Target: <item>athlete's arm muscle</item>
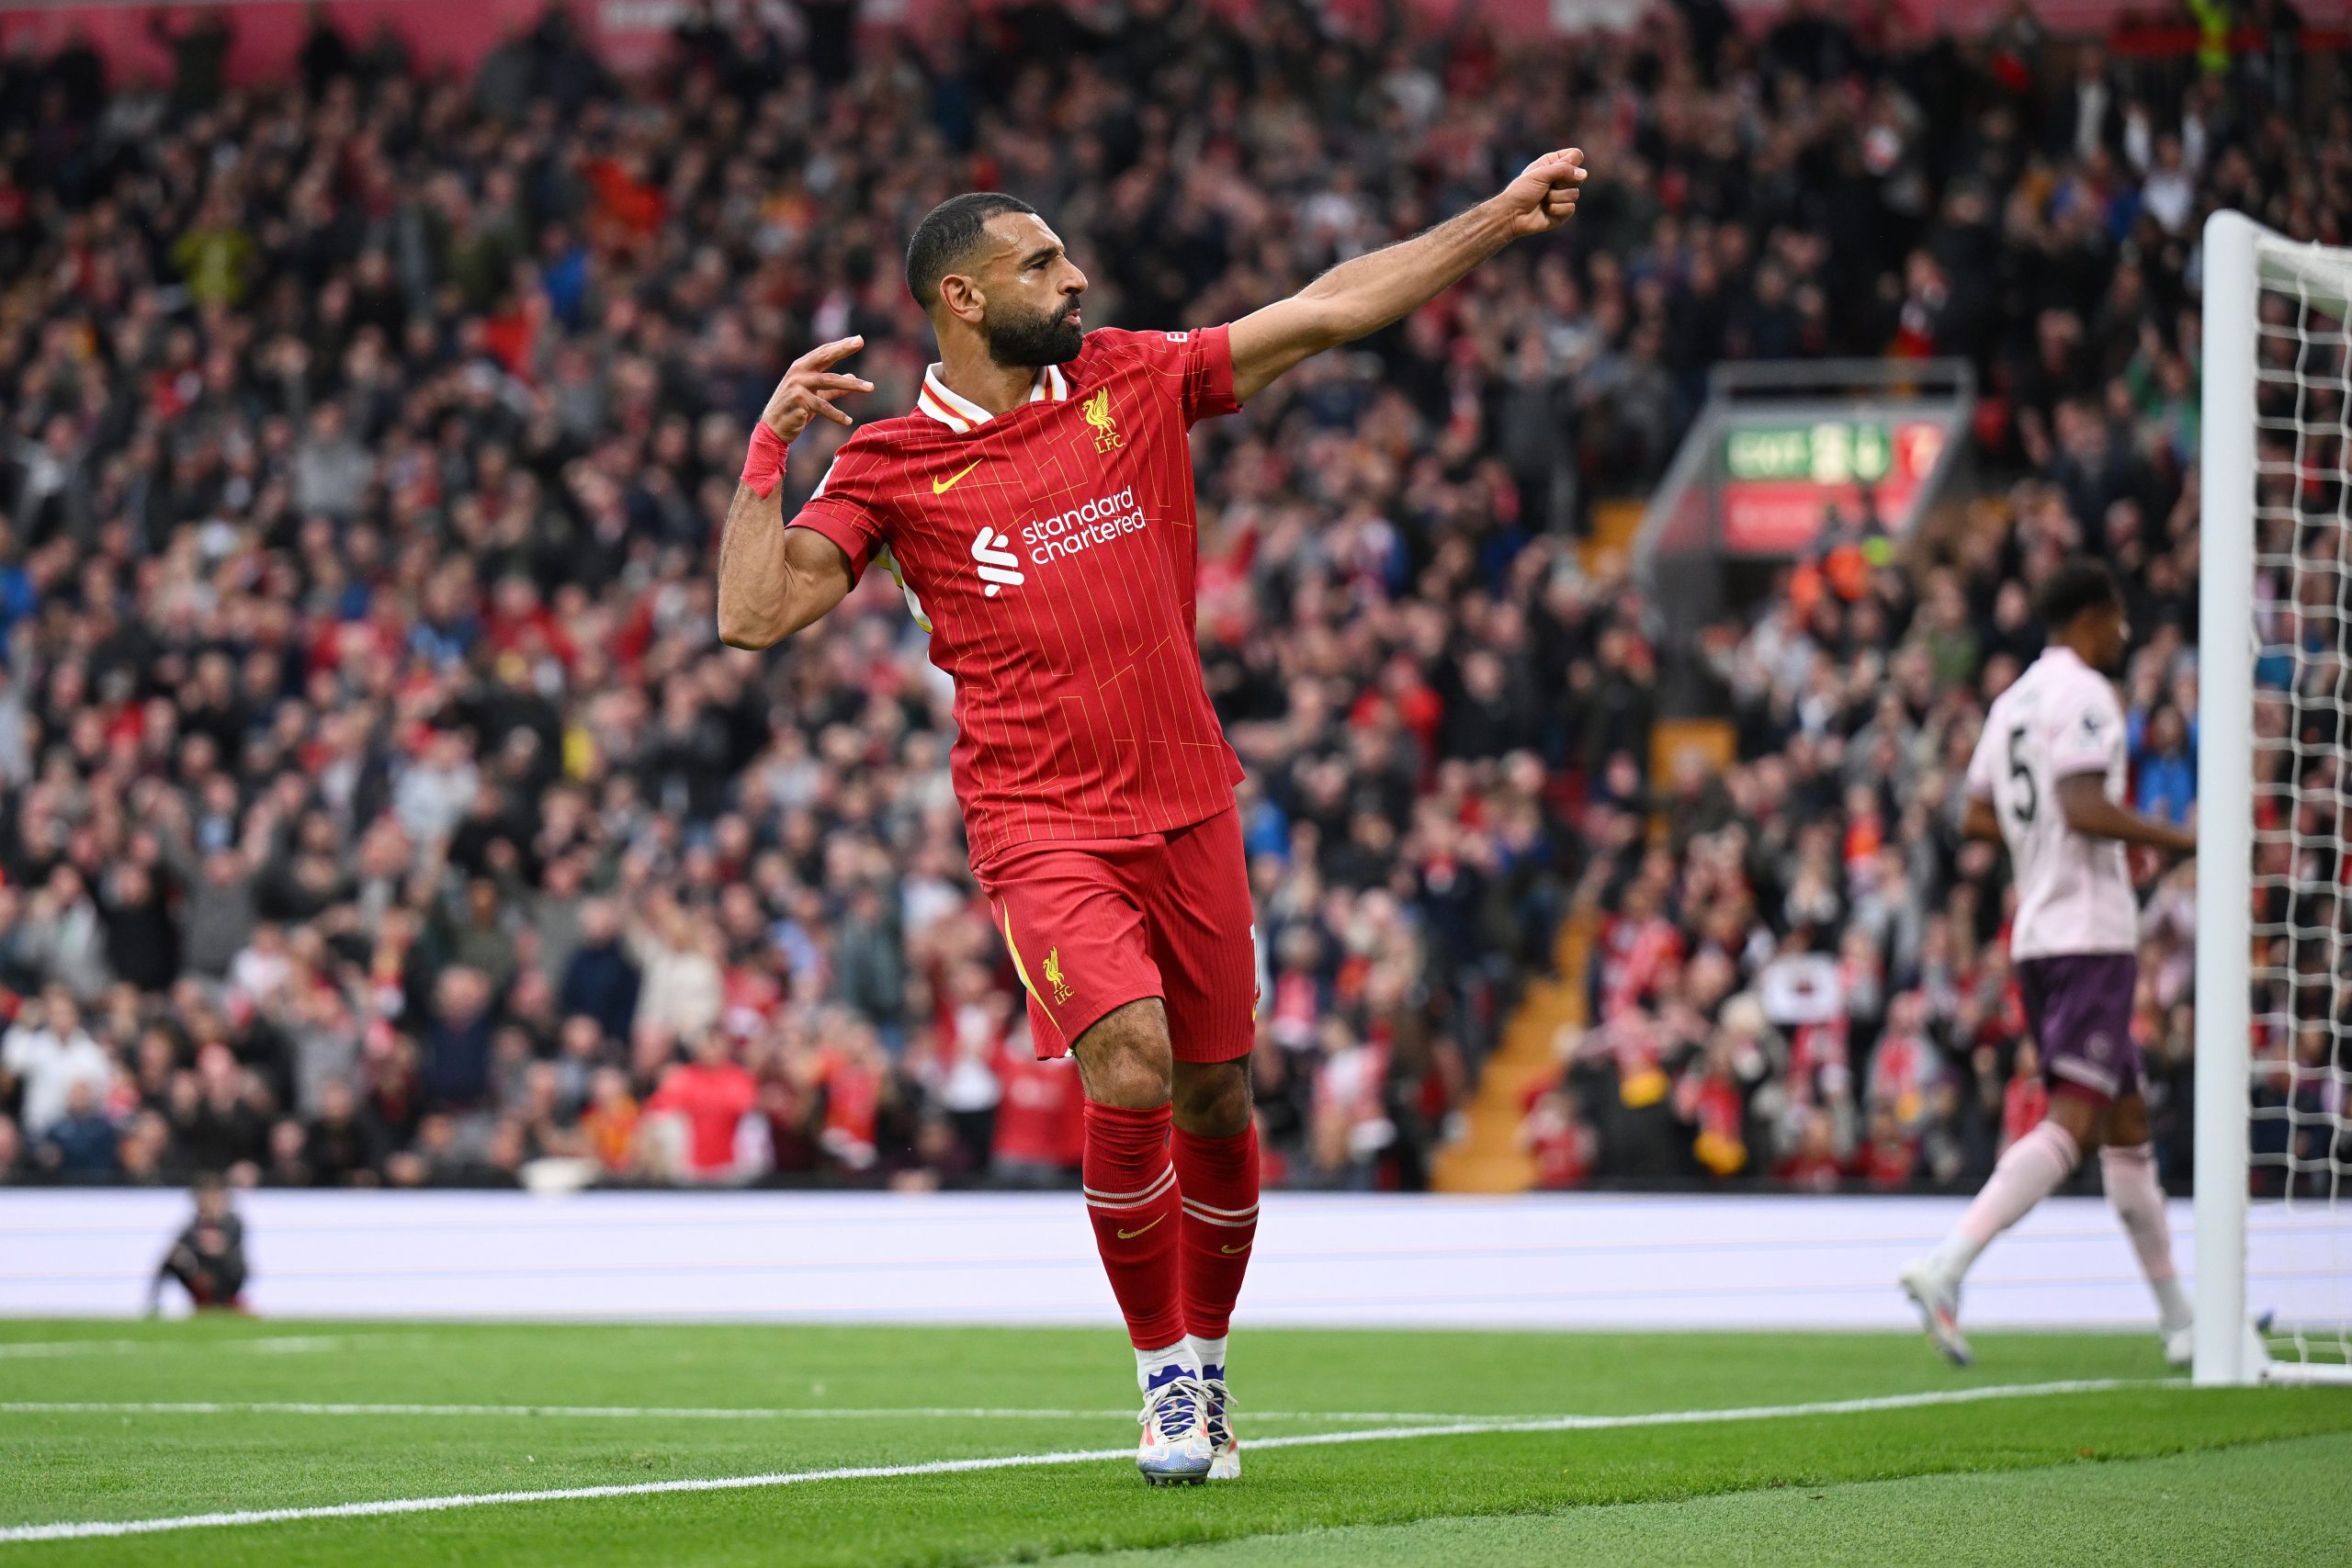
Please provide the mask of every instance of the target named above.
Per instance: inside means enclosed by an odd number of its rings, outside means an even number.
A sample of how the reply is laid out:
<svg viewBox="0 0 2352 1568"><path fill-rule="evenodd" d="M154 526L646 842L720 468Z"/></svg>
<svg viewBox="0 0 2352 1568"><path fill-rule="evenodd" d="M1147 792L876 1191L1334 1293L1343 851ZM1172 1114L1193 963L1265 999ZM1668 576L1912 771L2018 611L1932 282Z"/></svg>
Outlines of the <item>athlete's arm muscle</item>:
<svg viewBox="0 0 2352 1568"><path fill-rule="evenodd" d="M2103 775L2086 772L2058 779L2055 791L2069 830L2089 837L2111 840L2185 855L2196 852L2195 833L2141 815L2108 798Z"/></svg>
<svg viewBox="0 0 2352 1568"><path fill-rule="evenodd" d="M817 620L839 604L853 586L850 562L840 547L813 529L788 527L782 514L782 487L763 500L749 485L739 485L722 536L718 578L718 615L720 640L732 647L758 649L771 646Z"/></svg>
<svg viewBox="0 0 2352 1568"><path fill-rule="evenodd" d="M1972 795L1967 799L1962 826L1963 838L1998 843L2004 840L1996 811L1991 800L1982 796Z"/></svg>
<svg viewBox="0 0 2352 1568"><path fill-rule="evenodd" d="M1586 173L1581 151L1568 148L1536 159L1498 195L1419 235L1340 265L1296 295L1238 319L1230 329L1235 398L1243 402L1304 359L1389 325L1441 293L1513 240L1555 230L1572 217Z"/></svg>
<svg viewBox="0 0 2352 1568"><path fill-rule="evenodd" d="M837 604L854 584L850 563L841 547L812 530L788 528L783 516L782 485L778 482L764 498L747 484L739 484L721 537L718 587L718 628L722 642L742 649L764 649L817 620ZM848 427L854 422L832 403L838 396L872 390L871 382L831 368L862 346L862 337L854 336L820 345L792 363L763 411L761 421L789 445L817 416Z"/></svg>

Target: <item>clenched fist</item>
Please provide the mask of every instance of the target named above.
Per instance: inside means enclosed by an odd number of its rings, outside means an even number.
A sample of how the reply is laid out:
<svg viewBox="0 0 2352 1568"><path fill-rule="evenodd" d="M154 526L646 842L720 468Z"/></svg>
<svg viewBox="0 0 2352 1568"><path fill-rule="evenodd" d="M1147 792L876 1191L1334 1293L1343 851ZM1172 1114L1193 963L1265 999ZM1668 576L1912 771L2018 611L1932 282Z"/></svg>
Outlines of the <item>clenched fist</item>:
<svg viewBox="0 0 2352 1568"><path fill-rule="evenodd" d="M1547 153L1530 164L1495 200L1507 210L1514 235L1523 236L1540 234L1559 227L1574 215L1580 187L1588 176L1581 150L1571 148Z"/></svg>

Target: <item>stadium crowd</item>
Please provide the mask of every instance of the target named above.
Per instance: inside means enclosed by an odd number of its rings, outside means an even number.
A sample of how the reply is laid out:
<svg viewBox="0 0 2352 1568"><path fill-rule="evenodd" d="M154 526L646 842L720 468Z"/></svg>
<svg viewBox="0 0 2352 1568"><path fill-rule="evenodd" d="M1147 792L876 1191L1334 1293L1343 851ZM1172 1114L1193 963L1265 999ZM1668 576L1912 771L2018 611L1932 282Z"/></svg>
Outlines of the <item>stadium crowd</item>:
<svg viewBox="0 0 2352 1568"><path fill-rule="evenodd" d="M2128 679L2137 798L2178 818L2193 807L2197 224L2220 201L2336 239L2352 206L2352 125L2304 136L2260 56L2144 101L2092 50L2063 51L2021 22L1967 44L1804 11L1758 37L1696 0L1615 39L1507 49L1472 22L1430 38L1330 29L1295 3L1241 15L1140 0L1100 22L1045 3L971 15L960 34L859 38L833 6L731 23L693 13L654 77L616 82L553 12L461 81L412 73L387 35L359 51L322 26L293 84L226 87L218 49L184 39L169 84L113 83L89 51L0 66L0 1179L506 1185L554 1160L612 1181L1057 1182L1076 1165L1073 1071L1030 1059L1016 985L970 878L945 765L950 696L886 580L770 657L717 644L710 567L748 427L786 360L815 341L863 332L864 418L903 412L930 355L895 255L921 212L958 188L1003 187L1040 206L1091 274L1091 317L1142 327L1220 321L1490 192L1535 149L1581 144L1597 173L1578 220L1353 352L1310 363L1239 416L1200 429L1202 654L1238 751L1265 976L1255 1074L1274 1183L1414 1187L1518 990L1571 908L1596 922L1591 1015L1525 1125L1544 1179L1971 1185L2035 1111L2038 1083L2000 950L2000 858L1956 842L1954 783L1986 699L2038 647L2029 588L2068 548L2101 552L2126 580L2139 640ZM1754 615L1708 644L1740 745L1728 773L1648 777L1658 682L1643 599L1620 563L1577 550L1590 502L1656 479L1723 357L1958 353L1986 377L1985 464L2014 480L1915 548L1836 536ZM2143 1003L2165 1160L2183 1173L2189 873L2152 867ZM787 482L805 497L838 440L829 430L795 449Z"/></svg>

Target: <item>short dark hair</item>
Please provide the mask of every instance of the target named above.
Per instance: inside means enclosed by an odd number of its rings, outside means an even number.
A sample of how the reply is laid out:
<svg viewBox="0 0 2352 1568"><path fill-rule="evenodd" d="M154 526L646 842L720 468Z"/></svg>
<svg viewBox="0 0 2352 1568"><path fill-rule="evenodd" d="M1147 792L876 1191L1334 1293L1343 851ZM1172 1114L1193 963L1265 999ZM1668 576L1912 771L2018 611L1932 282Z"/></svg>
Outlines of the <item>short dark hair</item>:
<svg viewBox="0 0 2352 1568"><path fill-rule="evenodd" d="M998 192L970 192L952 197L933 208L918 224L909 243L905 259L906 283L916 303L927 311L938 302L939 283L970 254L990 219L1007 212L1034 214L1036 209L1016 197Z"/></svg>
<svg viewBox="0 0 2352 1568"><path fill-rule="evenodd" d="M2086 611L2120 606L2121 597L2116 580L2103 561L2078 554L2066 559L2040 587L2035 595L2035 611L2048 632L2058 634Z"/></svg>

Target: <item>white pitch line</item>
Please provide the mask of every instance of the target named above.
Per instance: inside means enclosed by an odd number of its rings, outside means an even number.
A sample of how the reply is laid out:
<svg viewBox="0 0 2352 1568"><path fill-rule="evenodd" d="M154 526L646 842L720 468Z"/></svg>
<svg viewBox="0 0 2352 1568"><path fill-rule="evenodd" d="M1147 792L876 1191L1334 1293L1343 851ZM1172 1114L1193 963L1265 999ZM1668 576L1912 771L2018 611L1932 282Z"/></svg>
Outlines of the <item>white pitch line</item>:
<svg viewBox="0 0 2352 1568"><path fill-rule="evenodd" d="M2088 1379L2023 1384L1987 1385L1974 1388L1781 1405L1711 1408L1669 1412L1524 1417L1484 1417L1446 1424L1254 1438L1250 1448L1301 1447L1360 1441L1511 1432L1579 1431L1841 1415L1964 1404L2008 1398L2101 1392L2137 1387L2191 1387L2182 1379Z"/></svg>
<svg viewBox="0 0 2352 1568"><path fill-rule="evenodd" d="M390 1499L368 1502L118 1520L60 1522L0 1528L0 1544L133 1536L187 1529L438 1512L477 1506L770 1488L822 1481L894 1478L1022 1468L1053 1467L1128 1459L1133 1450L1117 1448L593 1486ZM1252 1450L1452 1436L1582 1430L1840 1415L2152 1386L2163 1380L2098 1379L2008 1385L1791 1404L1629 1414L1492 1419L1251 1438Z"/></svg>
<svg viewBox="0 0 2352 1568"><path fill-rule="evenodd" d="M241 1350L266 1354L286 1354L324 1351L345 1348L357 1342L391 1337L364 1336L288 1336L209 1340L128 1339L0 1342L0 1358L49 1358L82 1355L125 1354L159 1350Z"/></svg>
<svg viewBox="0 0 2352 1568"><path fill-rule="evenodd" d="M1133 1416L1132 1410L1032 1407L926 1406L921 1407L679 1407L243 1401L160 1402L0 1401L0 1414L207 1416L217 1415L273 1415L337 1416L731 1420L804 1419L876 1419L897 1417L1004 1419L1108 1419ZM1251 1411L1252 1420L1330 1420L1380 1422L1446 1422L1518 1419L1512 1416L1424 1412Z"/></svg>

